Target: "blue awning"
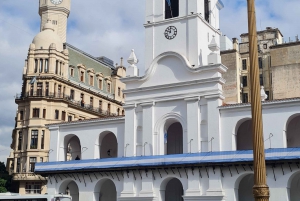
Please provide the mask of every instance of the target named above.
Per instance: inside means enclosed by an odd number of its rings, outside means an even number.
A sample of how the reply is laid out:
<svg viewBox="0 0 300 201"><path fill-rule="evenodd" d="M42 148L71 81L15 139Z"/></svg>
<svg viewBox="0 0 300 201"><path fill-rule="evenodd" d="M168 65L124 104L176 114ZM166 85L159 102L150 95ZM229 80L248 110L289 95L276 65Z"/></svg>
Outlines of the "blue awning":
<svg viewBox="0 0 300 201"><path fill-rule="evenodd" d="M51 162L37 163L35 167L35 172L42 174L42 173L80 171L102 170L124 168L141 168L162 167L167 166L190 165L199 165L203 164L207 165L212 164L216 165L221 164L240 163L253 162L253 150L246 150L244 151L233 151L215 152L195 153L189 154L167 155L150 156L132 157L112 158L102 159L77 160L58 162ZM277 149L269 149L265 150L266 156L266 161L273 161L296 160L300 160L300 148L279 148Z"/></svg>

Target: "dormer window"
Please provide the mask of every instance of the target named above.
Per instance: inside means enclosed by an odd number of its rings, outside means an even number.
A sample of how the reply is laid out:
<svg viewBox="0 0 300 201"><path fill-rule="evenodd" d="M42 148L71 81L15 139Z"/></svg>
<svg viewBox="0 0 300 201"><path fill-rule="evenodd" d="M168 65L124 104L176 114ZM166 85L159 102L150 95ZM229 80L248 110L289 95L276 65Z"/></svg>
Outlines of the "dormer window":
<svg viewBox="0 0 300 201"><path fill-rule="evenodd" d="M72 67L70 70L70 76L74 77L74 69Z"/></svg>
<svg viewBox="0 0 300 201"><path fill-rule="evenodd" d="M179 16L179 0L165 0L165 19L167 19L177 17Z"/></svg>
<svg viewBox="0 0 300 201"><path fill-rule="evenodd" d="M80 73L80 81L83 82L84 82L84 72L82 70Z"/></svg>
<svg viewBox="0 0 300 201"><path fill-rule="evenodd" d="M111 87L110 83L107 83L107 92L110 93L111 93Z"/></svg>
<svg viewBox="0 0 300 201"><path fill-rule="evenodd" d="M94 78L91 74L90 76L90 85L93 86L94 84Z"/></svg>

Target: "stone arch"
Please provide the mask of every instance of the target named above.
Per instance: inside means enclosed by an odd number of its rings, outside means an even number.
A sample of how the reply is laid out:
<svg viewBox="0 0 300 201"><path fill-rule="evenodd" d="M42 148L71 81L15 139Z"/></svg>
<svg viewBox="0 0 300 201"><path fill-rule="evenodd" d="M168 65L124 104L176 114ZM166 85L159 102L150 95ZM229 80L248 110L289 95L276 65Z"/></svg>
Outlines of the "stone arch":
<svg viewBox="0 0 300 201"><path fill-rule="evenodd" d="M252 189L254 185L254 174L252 173L246 173L238 177L235 183L235 192L236 200L239 201L254 201L253 192L252 194Z"/></svg>
<svg viewBox="0 0 300 201"><path fill-rule="evenodd" d="M183 201L184 190L182 182L178 178L174 177L170 177L168 178L167 178L162 182L160 186L161 198L162 201Z"/></svg>
<svg viewBox="0 0 300 201"><path fill-rule="evenodd" d="M73 134L69 134L64 137L64 146L65 157L65 161L73 160L77 160L82 159L82 155L81 144L80 140L77 136Z"/></svg>
<svg viewBox="0 0 300 201"><path fill-rule="evenodd" d="M187 141L185 133L186 129L186 122L182 117L182 116L176 113L169 113L158 119L158 120L155 125L154 130L157 135L158 139L157 141L158 143L156 146L157 154L160 155L167 154L167 143L165 139L166 136L167 138L167 135L165 135L172 124L179 123L181 123L180 124L182 128L182 153L187 153Z"/></svg>
<svg viewBox="0 0 300 201"><path fill-rule="evenodd" d="M117 187L117 186L113 180L106 178L102 178L104 179L99 180L95 186L94 191L94 201L117 201L118 194Z"/></svg>
<svg viewBox="0 0 300 201"><path fill-rule="evenodd" d="M101 133L100 133L98 141L98 157L101 158L113 158L118 157L118 143L116 135L113 132L109 131L105 131Z"/></svg>
<svg viewBox="0 0 300 201"><path fill-rule="evenodd" d="M288 200L291 201L296 201L300 200L300 171L298 171L294 173L289 177L287 184L287 188Z"/></svg>
<svg viewBox="0 0 300 201"><path fill-rule="evenodd" d="M250 118L245 118L240 120L239 120L236 125L235 130L236 146L236 150L252 150L253 148L252 128L252 119Z"/></svg>
<svg viewBox="0 0 300 201"><path fill-rule="evenodd" d="M292 115L287 121L286 126L285 132L286 130L286 135L287 147L289 148L300 147L300 113Z"/></svg>
<svg viewBox="0 0 300 201"><path fill-rule="evenodd" d="M79 201L79 190L78 185L74 180L68 179L70 180L66 180L61 183L59 187L59 192L57 193L62 194L67 194L71 196L72 197L72 201Z"/></svg>

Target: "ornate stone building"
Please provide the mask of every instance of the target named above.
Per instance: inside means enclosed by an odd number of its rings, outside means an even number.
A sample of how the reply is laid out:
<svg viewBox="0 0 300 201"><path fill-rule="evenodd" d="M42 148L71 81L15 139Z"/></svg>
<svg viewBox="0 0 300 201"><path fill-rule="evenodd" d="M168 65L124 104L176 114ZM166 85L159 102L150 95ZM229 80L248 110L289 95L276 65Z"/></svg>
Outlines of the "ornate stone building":
<svg viewBox="0 0 300 201"><path fill-rule="evenodd" d="M90 119L102 117L125 115L122 106L124 99L123 91L126 86L119 80L126 74L126 70L123 66L115 67L113 61L105 57L94 57L66 43L67 18L69 17L71 0L58 1L54 0L39 0L39 13L41 17L41 32L36 35L29 47L28 55L23 70L23 85L20 94L17 94L15 101L18 107L15 123L15 127L12 133L12 141L11 148L13 149L7 161L7 167L9 171L13 176L13 180L21 194L36 193L46 193L46 179L33 173L36 162L45 162L49 160L49 154L53 151L49 146L50 140L49 131L44 124Z"/></svg>
<svg viewBox="0 0 300 201"><path fill-rule="evenodd" d="M224 94L226 103L239 103L241 102L246 103L250 101L250 76L249 72L250 68L249 53L249 42L248 35L249 34L245 33L241 35L241 42L239 43L237 38L233 38L233 49L229 50L221 51L222 63L228 67L228 72L223 75L227 81L224 87ZM271 47L282 44L283 40L283 36L279 29L267 27L266 30L261 31L257 32L258 40L258 59L260 75L260 83L264 88L265 92L268 97L267 100L274 100L273 93L272 81L275 83L276 81L272 79Z"/></svg>

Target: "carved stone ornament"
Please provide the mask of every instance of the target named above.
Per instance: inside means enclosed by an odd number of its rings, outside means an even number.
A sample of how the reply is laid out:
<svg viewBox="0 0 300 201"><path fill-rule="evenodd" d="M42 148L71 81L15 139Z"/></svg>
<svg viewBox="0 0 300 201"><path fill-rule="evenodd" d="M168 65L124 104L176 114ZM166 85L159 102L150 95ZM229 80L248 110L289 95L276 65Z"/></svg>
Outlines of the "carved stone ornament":
<svg viewBox="0 0 300 201"><path fill-rule="evenodd" d="M264 185L260 185L262 186L254 186L253 189L253 194L255 198L267 197L271 196L270 195L269 187Z"/></svg>

